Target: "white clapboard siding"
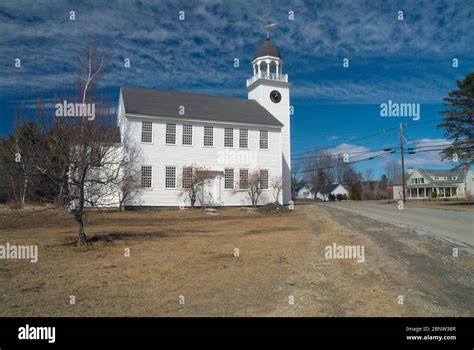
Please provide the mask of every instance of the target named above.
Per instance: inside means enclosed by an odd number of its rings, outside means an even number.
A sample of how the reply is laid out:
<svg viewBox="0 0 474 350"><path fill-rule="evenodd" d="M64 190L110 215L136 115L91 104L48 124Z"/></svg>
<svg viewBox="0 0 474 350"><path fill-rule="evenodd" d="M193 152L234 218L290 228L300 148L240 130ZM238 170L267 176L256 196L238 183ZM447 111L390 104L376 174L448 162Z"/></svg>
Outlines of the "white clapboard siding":
<svg viewBox="0 0 474 350"><path fill-rule="evenodd" d="M190 205L187 196L181 188L180 180L183 167L193 165L223 172L225 168L234 168L235 189L239 179L239 169L247 169L251 171L257 169L269 169L269 184L272 178L281 176L282 170L281 132L279 127L236 124L220 122L206 122L181 118L152 117L126 114L118 117L121 133L129 135L131 141L140 146L142 154L142 164L153 167L152 178L152 188L145 189L136 197L124 205L131 206L169 206ZM245 191L234 191L224 189L224 175L215 179L220 198L215 198L223 206L251 205L250 201ZM165 189L165 170L166 166L176 166L177 176L177 189ZM153 140L151 144L141 142L141 121L153 121ZM166 123L176 123L176 145L165 145ZM193 146L182 145L182 124L193 125ZM239 128L245 128L249 130L249 150L243 150L239 148ZM214 126L214 147L204 147L204 126ZM234 148L224 148L224 130L227 126L234 128ZM269 150L259 150L260 130L268 130ZM273 192L270 185L269 189L262 192L259 203L262 204L274 201ZM282 193L278 201L282 202ZM236 158L241 155L241 159Z"/></svg>

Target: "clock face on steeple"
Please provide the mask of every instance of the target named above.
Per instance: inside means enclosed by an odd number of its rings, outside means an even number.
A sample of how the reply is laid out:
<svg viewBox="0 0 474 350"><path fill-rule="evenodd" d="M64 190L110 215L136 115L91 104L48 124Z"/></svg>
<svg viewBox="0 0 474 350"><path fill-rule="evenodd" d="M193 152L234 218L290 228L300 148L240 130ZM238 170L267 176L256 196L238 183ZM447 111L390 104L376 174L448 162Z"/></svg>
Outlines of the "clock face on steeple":
<svg viewBox="0 0 474 350"><path fill-rule="evenodd" d="M275 90L274 90L270 92L270 97L271 101L275 103L279 103L281 100L281 93L279 91Z"/></svg>

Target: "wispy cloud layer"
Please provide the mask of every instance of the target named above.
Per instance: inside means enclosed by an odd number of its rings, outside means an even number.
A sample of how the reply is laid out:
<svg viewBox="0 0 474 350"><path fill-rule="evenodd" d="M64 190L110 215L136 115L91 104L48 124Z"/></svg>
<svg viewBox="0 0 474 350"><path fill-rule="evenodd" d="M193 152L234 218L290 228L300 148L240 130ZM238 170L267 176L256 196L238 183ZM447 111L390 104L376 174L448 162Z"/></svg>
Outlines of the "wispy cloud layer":
<svg viewBox="0 0 474 350"><path fill-rule="evenodd" d="M439 166L450 167L449 161L443 160L440 155L441 150L448 147L452 143L448 140L444 139L436 139L422 138L424 139L415 140L413 143L414 150L418 153L412 155L408 154L406 157L406 165L415 168L419 167L434 166Z"/></svg>
<svg viewBox="0 0 474 350"><path fill-rule="evenodd" d="M238 96L245 96L245 80L251 72L250 61L256 48L264 36L262 25L271 19L279 23L271 37L279 47L285 60L284 68L292 81L292 97L309 98L317 101L358 102L378 103L389 98L402 100L413 99L418 102L437 101L452 87L454 80L474 65L474 38L472 34L473 1L312 1L229 1L87 1L79 2L10 0L0 4L0 20L2 31L0 42L0 93L21 94L38 89L51 90L72 84L78 53L91 38L109 50L109 67L102 84L102 88L117 88L121 85L128 85L197 91ZM461 66L457 71L450 66L452 57L459 57ZM350 58L350 68L342 68L343 57ZM21 58L22 68L14 68L14 58ZM404 10L404 21L397 21L398 10ZM130 57L132 67L124 68L123 60ZM75 11L76 21L69 21L70 11ZM179 11L184 11L185 21L179 21ZM234 58L240 59L240 67L234 68ZM294 11L294 20L290 20L288 11Z"/></svg>

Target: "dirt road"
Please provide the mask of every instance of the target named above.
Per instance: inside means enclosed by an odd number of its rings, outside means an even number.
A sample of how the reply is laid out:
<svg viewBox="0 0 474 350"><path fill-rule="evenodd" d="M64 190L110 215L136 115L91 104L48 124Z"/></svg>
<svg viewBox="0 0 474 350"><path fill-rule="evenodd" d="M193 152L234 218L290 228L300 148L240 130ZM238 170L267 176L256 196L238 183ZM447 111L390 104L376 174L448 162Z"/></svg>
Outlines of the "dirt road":
<svg viewBox="0 0 474 350"><path fill-rule="evenodd" d="M341 209L348 210L352 212L400 226L409 230L424 234L430 235L459 247L465 248L474 254L474 213L449 210L444 210L411 206L410 203L405 203L403 209L398 209L397 205L378 204L359 202L334 202L325 204Z"/></svg>
<svg viewBox="0 0 474 350"><path fill-rule="evenodd" d="M56 211L35 212L21 215L0 211L0 244L37 244L39 253L38 264L16 260L0 260L0 316L410 316L473 316L473 258L461 252L458 258L452 257L452 248L426 236L415 235L404 229L325 206L313 205L296 205L296 210L281 214L262 214L242 212L237 208L220 209L217 216L209 216L197 210L89 213L87 226L88 234L94 243L92 247L80 248L71 245L76 235L76 226L68 214ZM341 245L359 245L365 247L365 260L360 263L353 259L326 259L325 249L335 243ZM130 249L130 257L124 257L124 249ZM70 304L71 296L75 296L75 304Z"/></svg>
<svg viewBox="0 0 474 350"><path fill-rule="evenodd" d="M365 266L367 278L374 284L374 279L384 288L404 296L404 300L410 304L407 308L408 313L413 316L474 316L474 258L461 250L458 257L454 257L451 245L443 243L429 235L419 235L407 229L395 226L357 214L320 204L318 207L329 214L328 219L336 223L350 236L356 236L366 244L366 259Z"/></svg>

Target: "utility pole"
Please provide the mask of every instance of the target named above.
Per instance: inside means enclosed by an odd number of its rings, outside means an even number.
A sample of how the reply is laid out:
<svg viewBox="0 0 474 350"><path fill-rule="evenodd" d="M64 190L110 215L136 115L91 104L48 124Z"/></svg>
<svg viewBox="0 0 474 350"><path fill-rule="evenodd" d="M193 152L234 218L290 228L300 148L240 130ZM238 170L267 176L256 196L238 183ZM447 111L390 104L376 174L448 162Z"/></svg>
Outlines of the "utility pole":
<svg viewBox="0 0 474 350"><path fill-rule="evenodd" d="M404 159L403 140L403 125L404 124L400 123L400 148L402 175L402 184L403 194L402 196L404 204L406 201L406 196L405 189L406 185L405 182L404 163Z"/></svg>

